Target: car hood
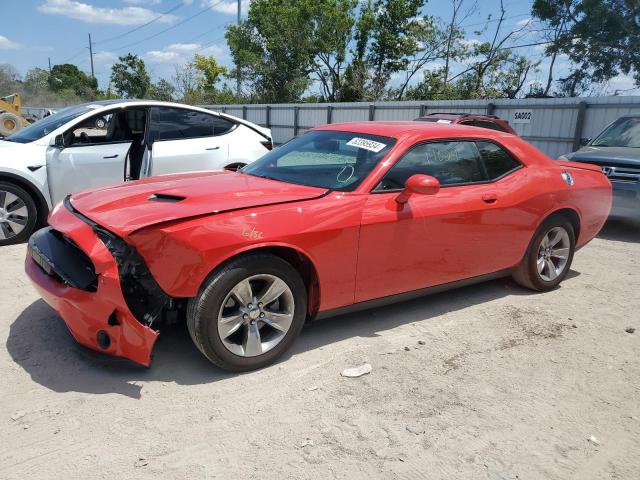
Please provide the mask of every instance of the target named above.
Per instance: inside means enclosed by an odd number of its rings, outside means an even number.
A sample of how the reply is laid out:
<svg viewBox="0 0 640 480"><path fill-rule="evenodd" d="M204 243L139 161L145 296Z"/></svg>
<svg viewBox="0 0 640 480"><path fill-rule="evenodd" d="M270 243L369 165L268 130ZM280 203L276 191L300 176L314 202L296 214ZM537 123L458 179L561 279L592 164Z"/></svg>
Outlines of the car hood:
<svg viewBox="0 0 640 480"><path fill-rule="evenodd" d="M101 226L122 237L129 235L135 231L156 224L241 209L318 198L326 193L325 189L292 184L234 172L219 171L221 172L200 172L156 177L103 189L84 192L72 196L70 200L73 208L79 213Z"/></svg>
<svg viewBox="0 0 640 480"><path fill-rule="evenodd" d="M609 147L587 146L575 152L565 156L572 161L612 165L623 164L636 164L640 165L640 148L622 147Z"/></svg>

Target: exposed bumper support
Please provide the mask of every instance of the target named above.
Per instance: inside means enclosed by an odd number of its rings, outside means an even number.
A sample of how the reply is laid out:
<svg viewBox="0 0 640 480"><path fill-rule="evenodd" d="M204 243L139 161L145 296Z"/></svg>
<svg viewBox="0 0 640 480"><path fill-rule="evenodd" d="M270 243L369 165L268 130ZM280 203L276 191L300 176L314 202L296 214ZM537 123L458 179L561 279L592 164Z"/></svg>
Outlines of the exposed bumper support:
<svg viewBox="0 0 640 480"><path fill-rule="evenodd" d="M151 364L151 351L159 334L137 319L127 304L120 285L120 278L116 261L105 245L96 235L92 228L66 209L59 209L55 215L51 217L50 222L54 230L64 233L92 262L97 279L95 291L85 290L71 286L78 279L69 275L66 281L55 271L71 272L71 262L67 259L63 262L55 258L48 258L44 268L28 253L25 264L26 272L43 299L60 314L75 339L80 343L92 349L111 355L123 357L146 366ZM45 271L48 263L54 263L57 267L50 272ZM58 244L54 239L40 244ZM46 247L39 247L40 255ZM73 258L83 258L76 253Z"/></svg>

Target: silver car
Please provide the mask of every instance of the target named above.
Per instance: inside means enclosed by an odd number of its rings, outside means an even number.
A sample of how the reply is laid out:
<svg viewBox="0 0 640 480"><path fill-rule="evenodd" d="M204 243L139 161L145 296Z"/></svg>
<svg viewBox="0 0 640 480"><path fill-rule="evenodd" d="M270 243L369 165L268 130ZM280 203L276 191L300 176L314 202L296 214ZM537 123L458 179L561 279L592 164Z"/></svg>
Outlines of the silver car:
<svg viewBox="0 0 640 480"><path fill-rule="evenodd" d="M559 157L561 159L593 164L600 166L613 185L613 203L612 214L640 218L640 116L634 115L621 117L608 126L598 136L576 152L563 155Z"/></svg>

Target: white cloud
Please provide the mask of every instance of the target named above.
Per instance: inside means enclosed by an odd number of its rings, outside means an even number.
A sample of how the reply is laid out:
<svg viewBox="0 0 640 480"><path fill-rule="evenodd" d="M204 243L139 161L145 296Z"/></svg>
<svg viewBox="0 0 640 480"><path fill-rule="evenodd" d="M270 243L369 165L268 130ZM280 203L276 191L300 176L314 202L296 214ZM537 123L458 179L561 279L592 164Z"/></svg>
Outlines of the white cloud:
<svg viewBox="0 0 640 480"><path fill-rule="evenodd" d="M164 15L149 9L137 7L113 8L109 8L97 7L89 4L74 0L45 0L45 2L38 7L38 10L44 13L62 15L70 18L88 23L95 23L122 25L138 25L149 21L161 16L158 21L166 23L171 22L177 18L173 15Z"/></svg>
<svg viewBox="0 0 640 480"><path fill-rule="evenodd" d="M640 90L640 87L636 86L635 79L630 75L621 74L611 79L608 83L608 93L612 94L625 95L633 95Z"/></svg>
<svg viewBox="0 0 640 480"><path fill-rule="evenodd" d="M163 0L121 0L124 2L129 4L138 5L144 4L151 5L156 5L160 4Z"/></svg>
<svg viewBox="0 0 640 480"><path fill-rule="evenodd" d="M106 51L102 51L94 53L94 60L95 62L106 63L114 62L118 57L117 53Z"/></svg>
<svg viewBox="0 0 640 480"><path fill-rule="evenodd" d="M237 0L226 0L221 2L218 0L207 0L203 1L203 5L208 6L212 6L214 10L224 14L232 15L233 14L237 14ZM250 2L252 0L242 0L241 5L242 14L246 15L248 11Z"/></svg>
<svg viewBox="0 0 640 480"><path fill-rule="evenodd" d="M155 50L147 52L144 56L150 63L182 63L190 60L192 56L196 53L208 56L213 56L218 57L222 56L224 51L222 47L216 45L212 45L204 47L199 43L176 43L168 46L161 50Z"/></svg>
<svg viewBox="0 0 640 480"><path fill-rule="evenodd" d="M22 47L19 43L11 41L7 37L0 35L0 50L4 50L15 49Z"/></svg>

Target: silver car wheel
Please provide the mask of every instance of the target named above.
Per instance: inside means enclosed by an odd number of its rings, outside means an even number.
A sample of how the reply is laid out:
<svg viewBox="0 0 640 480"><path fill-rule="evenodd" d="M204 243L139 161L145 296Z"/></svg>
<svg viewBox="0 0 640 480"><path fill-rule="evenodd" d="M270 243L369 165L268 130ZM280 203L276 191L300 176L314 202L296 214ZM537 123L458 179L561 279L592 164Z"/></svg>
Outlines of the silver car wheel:
<svg viewBox="0 0 640 480"><path fill-rule="evenodd" d="M224 345L230 352L243 357L254 357L265 353L272 349L280 343L286 335L290 328L294 317L295 305L293 293L287 283L277 276L266 274L260 274L246 278L233 287L224 300L218 316L218 334Z"/></svg>
<svg viewBox="0 0 640 480"><path fill-rule="evenodd" d="M571 245L569 235L563 227L554 227L545 234L540 244L537 259L537 269L538 273L543 280L549 282L554 280L563 273L567 265L570 254Z"/></svg>
<svg viewBox="0 0 640 480"><path fill-rule="evenodd" d="M28 222L29 216L28 208L23 200L13 193L4 190L0 190L0 240L8 240L20 234L25 228Z"/></svg>

